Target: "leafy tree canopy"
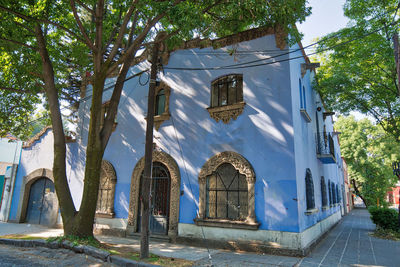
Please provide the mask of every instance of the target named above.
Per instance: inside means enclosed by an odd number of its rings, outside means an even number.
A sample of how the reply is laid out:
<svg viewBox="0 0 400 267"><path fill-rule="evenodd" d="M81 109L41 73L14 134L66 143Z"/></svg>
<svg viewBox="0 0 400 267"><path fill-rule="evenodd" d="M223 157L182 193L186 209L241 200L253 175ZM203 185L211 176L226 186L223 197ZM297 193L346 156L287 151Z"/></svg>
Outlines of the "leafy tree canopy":
<svg viewBox="0 0 400 267"><path fill-rule="evenodd" d="M326 104L331 108L346 114L351 111L356 111L373 116L381 125L385 131L391 134L400 142L400 105L395 62L392 41L392 35L399 30L397 12L398 1L392 0L381 1L375 0L347 0L344 9L344 13L350 20L348 27L323 37L318 50L324 52L321 58L322 65L318 70L316 87L324 98Z"/></svg>
<svg viewBox="0 0 400 267"><path fill-rule="evenodd" d="M310 12L305 0L255 0L251 1L233 0L176 0L172 1L160 0L107 0L71 0L67 1L45 0L22 0L16 1L0 0L0 56L12 58L6 68L0 65L0 72L9 74L6 79L1 80L0 89L10 94L23 93L28 100L34 100L38 92L45 92L50 114L54 136L54 153L53 174L64 227L64 233L85 237L93 234L93 223L98 194L101 160L111 134L126 76L131 66L141 60L139 50L150 48L154 42L165 42L171 47L182 41L196 37L220 37L253 27L266 26L283 28L295 38L299 36L291 25L303 21ZM76 93L86 72L90 73L90 81L92 85L90 118L86 154L83 194L79 211L75 208L68 184L65 162L66 156L66 147L60 105L63 99L69 100L79 98ZM105 118L101 118L102 96L106 79L112 74L115 78L115 82ZM29 110L30 106L25 106L21 116ZM21 81L22 76L28 83ZM5 107L11 109L11 103Z"/></svg>
<svg viewBox="0 0 400 267"><path fill-rule="evenodd" d="M363 200L367 206L376 205L378 198L381 205L385 203L386 194L396 183L397 177L393 175L391 163L399 158L399 152L400 146L392 136L384 132L381 127L372 124L370 120L366 119L356 121L353 116L346 117L340 116L335 124L335 128L341 132L340 138L341 154L347 163L349 180L354 187L357 193Z"/></svg>

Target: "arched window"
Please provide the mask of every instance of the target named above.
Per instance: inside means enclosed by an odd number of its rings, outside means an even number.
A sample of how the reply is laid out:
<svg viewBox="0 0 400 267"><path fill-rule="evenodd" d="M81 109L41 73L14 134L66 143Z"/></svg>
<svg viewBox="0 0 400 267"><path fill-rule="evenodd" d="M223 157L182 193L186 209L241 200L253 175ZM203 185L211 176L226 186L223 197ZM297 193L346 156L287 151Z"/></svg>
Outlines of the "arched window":
<svg viewBox="0 0 400 267"><path fill-rule="evenodd" d="M221 77L217 79L212 82L211 106L212 107L216 107L230 105L243 101L243 80L241 74L232 74Z"/></svg>
<svg viewBox="0 0 400 267"><path fill-rule="evenodd" d="M304 109L303 97L303 93L301 79L299 79L299 91L300 105L300 109Z"/></svg>
<svg viewBox="0 0 400 267"><path fill-rule="evenodd" d="M336 203L340 203L340 190L338 185L336 185Z"/></svg>
<svg viewBox="0 0 400 267"><path fill-rule="evenodd" d="M101 166L100 181L96 211L96 216L101 217L105 217L112 218L114 215L114 207L115 187L117 179L116 174L114 168L110 162L103 160Z"/></svg>
<svg viewBox="0 0 400 267"><path fill-rule="evenodd" d="M166 110L165 111L166 101L165 91L166 90L162 89L160 90L159 90L156 96L155 111L155 116L163 114Z"/></svg>
<svg viewBox="0 0 400 267"><path fill-rule="evenodd" d="M163 122L170 119L169 102L171 92L171 88L164 82L161 81L156 87L155 90L155 97L154 118L154 125L156 130L159 130L160 127Z"/></svg>
<svg viewBox="0 0 400 267"><path fill-rule="evenodd" d="M259 223L256 222L254 189L255 183L255 174L253 169L248 161L238 153L229 151L225 151L217 154L209 159L203 166L199 174L199 213L195 221L197 225L201 225L219 227L219 226L226 227L254 230L258 229Z"/></svg>
<svg viewBox="0 0 400 267"><path fill-rule="evenodd" d="M314 188L312 176L311 171L308 167L306 170L305 182L306 186L306 198L307 210L313 209L315 208L314 193Z"/></svg>
<svg viewBox="0 0 400 267"><path fill-rule="evenodd" d="M247 218L248 212L248 189L245 175L241 174L229 163L224 163L217 168L212 174L207 177L206 186L206 218L213 219L223 219L243 221Z"/></svg>
<svg viewBox="0 0 400 267"><path fill-rule="evenodd" d="M326 207L328 204L327 193L325 181L324 176L321 176L321 195L322 203L322 207Z"/></svg>
<svg viewBox="0 0 400 267"><path fill-rule="evenodd" d="M337 202L336 196L337 197L336 191L336 187L334 183L332 181L331 185L332 191L332 196L333 204L336 204Z"/></svg>

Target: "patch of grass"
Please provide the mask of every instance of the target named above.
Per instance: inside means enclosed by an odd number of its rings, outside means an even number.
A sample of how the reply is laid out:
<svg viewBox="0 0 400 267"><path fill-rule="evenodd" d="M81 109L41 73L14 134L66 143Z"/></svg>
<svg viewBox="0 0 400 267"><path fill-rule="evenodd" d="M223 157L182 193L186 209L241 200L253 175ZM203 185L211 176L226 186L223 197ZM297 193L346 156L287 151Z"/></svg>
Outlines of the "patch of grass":
<svg viewBox="0 0 400 267"><path fill-rule="evenodd" d="M380 227L375 228L377 229L370 235L372 236L383 239L387 239L396 241L400 241L400 231L396 231L388 229L384 229Z"/></svg>
<svg viewBox="0 0 400 267"><path fill-rule="evenodd" d="M93 237L82 238L80 237L69 235L67 236L51 237L47 239L47 242L55 242L53 241L60 243L66 240L72 243L74 245L72 246L84 245L88 245L96 248L100 248L101 244L98 240Z"/></svg>
<svg viewBox="0 0 400 267"><path fill-rule="evenodd" d="M111 254L116 255L120 255L121 253L119 251L112 249L105 249Z"/></svg>
<svg viewBox="0 0 400 267"><path fill-rule="evenodd" d="M193 265L193 261L175 258L171 258L159 256L151 253L149 259L140 259L140 253L132 247L128 245L119 244L101 243L101 248L106 250L113 254L117 254L118 256L134 260L140 262L144 262L158 265L162 266L175 267L187 267ZM114 252L120 253L118 254Z"/></svg>
<svg viewBox="0 0 400 267"><path fill-rule="evenodd" d="M6 235L0 236L0 238L14 239L23 240L29 240L46 239L42 237L40 237L27 235L19 234L8 234L10 235Z"/></svg>

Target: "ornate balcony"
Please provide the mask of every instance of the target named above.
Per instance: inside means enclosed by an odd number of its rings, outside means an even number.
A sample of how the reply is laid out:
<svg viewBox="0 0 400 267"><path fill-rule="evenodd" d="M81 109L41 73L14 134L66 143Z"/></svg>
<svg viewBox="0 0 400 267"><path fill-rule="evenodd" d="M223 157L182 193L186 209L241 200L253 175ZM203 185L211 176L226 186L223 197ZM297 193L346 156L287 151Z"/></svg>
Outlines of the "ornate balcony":
<svg viewBox="0 0 400 267"><path fill-rule="evenodd" d="M316 135L316 139L317 147L316 146L317 158L324 164L332 164L336 163L335 152L333 139L331 133L325 133L319 133Z"/></svg>

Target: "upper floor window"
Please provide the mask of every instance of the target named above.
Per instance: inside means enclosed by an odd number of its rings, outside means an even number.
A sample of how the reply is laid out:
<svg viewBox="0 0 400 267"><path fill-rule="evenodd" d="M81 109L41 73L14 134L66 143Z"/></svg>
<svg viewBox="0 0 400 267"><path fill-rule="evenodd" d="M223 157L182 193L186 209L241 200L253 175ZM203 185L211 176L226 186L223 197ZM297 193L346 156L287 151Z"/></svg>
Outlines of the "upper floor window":
<svg viewBox="0 0 400 267"><path fill-rule="evenodd" d="M300 109L306 109L306 98L305 89L304 84L303 86L300 78L299 80L299 91L300 105Z"/></svg>
<svg viewBox="0 0 400 267"><path fill-rule="evenodd" d="M305 184L306 182L306 198L307 210L310 210L315 208L314 191L313 179L312 176L311 171L308 167L306 170Z"/></svg>
<svg viewBox="0 0 400 267"><path fill-rule="evenodd" d="M166 100L165 90L164 89L160 89L162 90L159 90L156 96L155 111L155 116L163 114L165 112Z"/></svg>
<svg viewBox="0 0 400 267"><path fill-rule="evenodd" d="M157 131L160 127L162 123L170 118L169 103L170 96L171 92L171 88L165 83L161 82L156 86L155 91L155 99L154 120L154 125Z"/></svg>
<svg viewBox="0 0 400 267"><path fill-rule="evenodd" d="M216 79L211 83L211 96L210 107L206 109L209 111L211 117L215 119L217 122L221 120L225 123L228 123L231 119L235 119L243 112L245 104L243 100L243 78L242 74L230 74Z"/></svg>
<svg viewBox="0 0 400 267"><path fill-rule="evenodd" d="M230 105L243 101L243 79L241 74L231 74L233 75L228 75L221 77L217 79L212 82L211 106L212 107L216 107Z"/></svg>
<svg viewBox="0 0 400 267"><path fill-rule="evenodd" d="M303 86L300 78L299 80L299 90L300 108L300 112L303 117L307 123L311 122L311 118L307 112L306 109L306 97L304 84Z"/></svg>

